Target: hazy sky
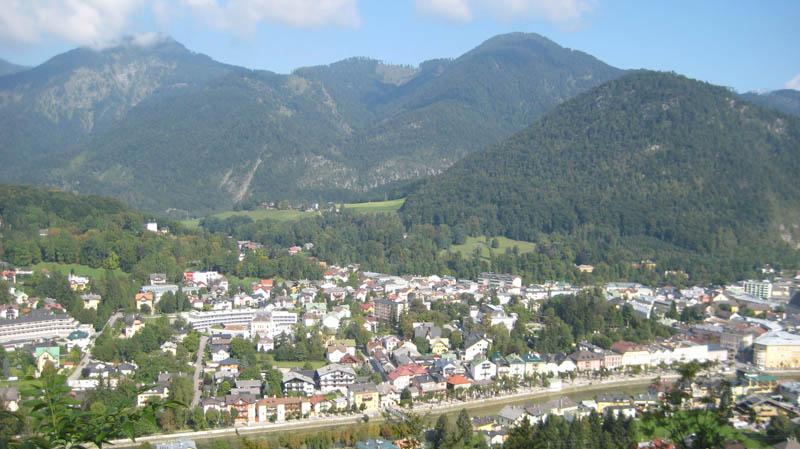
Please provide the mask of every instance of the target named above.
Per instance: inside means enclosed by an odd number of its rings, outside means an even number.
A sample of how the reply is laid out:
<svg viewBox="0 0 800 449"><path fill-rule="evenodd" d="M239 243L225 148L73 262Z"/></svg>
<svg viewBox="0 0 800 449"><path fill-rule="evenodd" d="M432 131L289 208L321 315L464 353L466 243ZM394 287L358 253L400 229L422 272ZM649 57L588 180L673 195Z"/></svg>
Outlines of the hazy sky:
<svg viewBox="0 0 800 449"><path fill-rule="evenodd" d="M667 1L629 0L129 0L1 0L0 5L0 57L16 63L34 65L80 44L101 48L124 35L169 34L189 48L223 62L286 73L297 67L333 62L351 56L368 56L389 62L415 65L427 59L458 56L493 35L514 31L537 32L566 47L583 50L616 67L669 70L743 91L789 87L800 90L800 0L754 1L671 0Z"/></svg>

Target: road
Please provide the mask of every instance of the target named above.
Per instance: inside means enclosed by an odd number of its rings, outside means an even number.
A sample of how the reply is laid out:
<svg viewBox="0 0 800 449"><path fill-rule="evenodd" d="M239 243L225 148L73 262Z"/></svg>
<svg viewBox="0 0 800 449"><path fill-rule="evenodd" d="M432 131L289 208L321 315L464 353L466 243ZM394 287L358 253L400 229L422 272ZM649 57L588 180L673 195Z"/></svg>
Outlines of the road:
<svg viewBox="0 0 800 449"><path fill-rule="evenodd" d="M205 347L209 338L205 335L201 335L196 356L194 376L194 394L191 405L192 408L196 407L200 402L202 387L202 372L203 356L205 352Z"/></svg>
<svg viewBox="0 0 800 449"><path fill-rule="evenodd" d="M81 359L73 372L69 375L68 379L73 381L79 379L81 375L82 371L91 358L91 351L87 350L83 355ZM118 312L111 315L105 324L97 334L96 332L96 336L101 334L107 328L112 328L117 320L122 317L122 312Z"/></svg>
<svg viewBox="0 0 800 449"><path fill-rule="evenodd" d="M293 430L314 430L363 423L362 415L354 416L328 416L289 421L281 423L266 423L242 427L192 431L168 434L159 434L141 437L134 442L128 439L122 439L111 441L115 447L126 447L137 446L145 442L154 443L176 440L181 438L198 439L218 438L226 436L263 434ZM581 392L606 391L610 388L645 386L652 382L653 376L642 376L635 378L618 379L602 381L589 381L566 385L559 391L539 389L503 396L466 401L456 401L433 404L421 404L413 408L413 412L431 417L464 409L481 409L493 404L516 403L527 400L556 395L566 395ZM375 414L370 417L370 423L381 422L384 418L379 414ZM661 375L663 380L674 380L678 375Z"/></svg>

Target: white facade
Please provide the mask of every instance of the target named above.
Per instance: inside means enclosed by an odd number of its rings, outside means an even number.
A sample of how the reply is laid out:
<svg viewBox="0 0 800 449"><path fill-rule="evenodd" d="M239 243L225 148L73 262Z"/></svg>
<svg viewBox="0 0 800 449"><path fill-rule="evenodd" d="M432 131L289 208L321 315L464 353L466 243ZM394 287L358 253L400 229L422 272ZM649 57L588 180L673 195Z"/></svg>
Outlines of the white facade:
<svg viewBox="0 0 800 449"><path fill-rule="evenodd" d="M497 365L486 359L475 360L470 363L469 370L471 377L476 381L489 380L497 376Z"/></svg>
<svg viewBox="0 0 800 449"><path fill-rule="evenodd" d="M266 314L260 314L256 316L250 324L250 330L253 335L265 336L273 339L279 335L284 334L293 334L296 325L298 321L298 317L297 313L278 310L274 310Z"/></svg>
<svg viewBox="0 0 800 449"><path fill-rule="evenodd" d="M72 317L64 313L47 313L38 311L34 311L28 315L13 319L0 319L0 344L6 344L27 343L39 340L58 338L66 338L72 332L81 328L80 323Z"/></svg>

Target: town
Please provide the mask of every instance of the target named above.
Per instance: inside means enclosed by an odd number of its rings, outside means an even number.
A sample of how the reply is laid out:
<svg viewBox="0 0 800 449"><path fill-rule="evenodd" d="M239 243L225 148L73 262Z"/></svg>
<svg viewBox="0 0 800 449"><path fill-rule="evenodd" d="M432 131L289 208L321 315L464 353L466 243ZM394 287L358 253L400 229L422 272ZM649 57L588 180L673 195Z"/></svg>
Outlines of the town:
<svg viewBox="0 0 800 449"><path fill-rule="evenodd" d="M791 379L800 373L800 313L800 274L763 268L764 279L716 287L697 286L682 289L626 283L578 286L556 281L538 285L523 285L520 276L485 272L472 281L445 276L397 276L361 271L358 266L329 266L321 262L325 271L321 280L260 280L232 289L225 275L215 271L188 271L176 282L156 272L131 300L130 310L119 310L99 329L76 321L57 300L27 295L25 281L35 274L28 268L9 268L2 272L13 302L0 305L0 343L4 349L2 407L13 412L21 406L20 383L54 369L67 377L67 385L76 397L86 397L96 391L131 384L140 389L135 400L139 407L179 400L187 411L165 410L150 433L190 429L259 427L332 416L351 416L366 420L388 413L437 410L496 400L512 402L494 415L472 419L488 445L504 444L510 429L524 421L541 424L548 416L579 418L592 413L630 418L660 406L683 365L696 364L704 373L687 384L691 407L705 408L708 396L719 393L721 382L729 383L733 401L730 423L735 429L765 430L775 417L800 418L800 383ZM84 309L96 309L105 299L93 291L93 278L70 274L66 278L69 288L81 297ZM592 319L624 321L588 325L571 322L570 306ZM604 386L590 399L575 401L566 393ZM365 440L362 447L392 448L392 442ZM242 256L255 248L251 242L238 242ZM537 396L557 398L520 405L519 401ZM640 393L624 393L623 385L640 385ZM625 335L627 339L609 340L608 335Z"/></svg>

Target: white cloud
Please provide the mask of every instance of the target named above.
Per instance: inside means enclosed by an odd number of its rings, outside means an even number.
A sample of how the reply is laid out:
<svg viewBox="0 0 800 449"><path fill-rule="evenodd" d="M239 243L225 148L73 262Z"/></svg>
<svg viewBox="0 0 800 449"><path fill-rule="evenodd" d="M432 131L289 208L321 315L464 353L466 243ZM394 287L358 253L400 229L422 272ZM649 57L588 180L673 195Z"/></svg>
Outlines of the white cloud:
<svg viewBox="0 0 800 449"><path fill-rule="evenodd" d="M152 32L147 33L143 33L132 36L132 43L137 46L142 47L149 47L164 41L168 37L165 35L160 33Z"/></svg>
<svg viewBox="0 0 800 449"><path fill-rule="evenodd" d="M416 0L416 6L419 11L432 16L440 16L450 20L466 22L472 20L472 11L468 0Z"/></svg>
<svg viewBox="0 0 800 449"><path fill-rule="evenodd" d="M488 15L501 20L530 19L542 19L557 23L566 24L574 23L580 20L584 14L592 9L593 0L416 0L417 9L422 13L442 17L446 19L465 22L481 15Z"/></svg>
<svg viewBox="0 0 800 449"><path fill-rule="evenodd" d="M800 90L800 73L790 80L786 82L785 87L789 89Z"/></svg>
<svg viewBox="0 0 800 449"><path fill-rule="evenodd" d="M183 5L203 21L218 28L241 33L250 32L259 24L263 22L278 23L298 27L316 27L330 25L345 27L356 27L360 25L360 18L356 0L229 0L222 2L218 0L182 0Z"/></svg>
<svg viewBox="0 0 800 449"><path fill-rule="evenodd" d="M314 27L330 25L348 27L358 27L360 22L357 0L2 0L0 7L0 41L13 44L34 44L46 39L57 39L80 45L102 47L118 42L118 37L135 32L135 16L148 11L161 29L168 29L170 23L183 10L204 23L227 31L248 32L264 22L276 23L299 27Z"/></svg>
<svg viewBox="0 0 800 449"><path fill-rule="evenodd" d="M0 38L19 43L35 43L47 37L52 37L78 44L98 47L105 45L125 31L129 18L141 6L142 0L7 0L0 9Z"/></svg>

